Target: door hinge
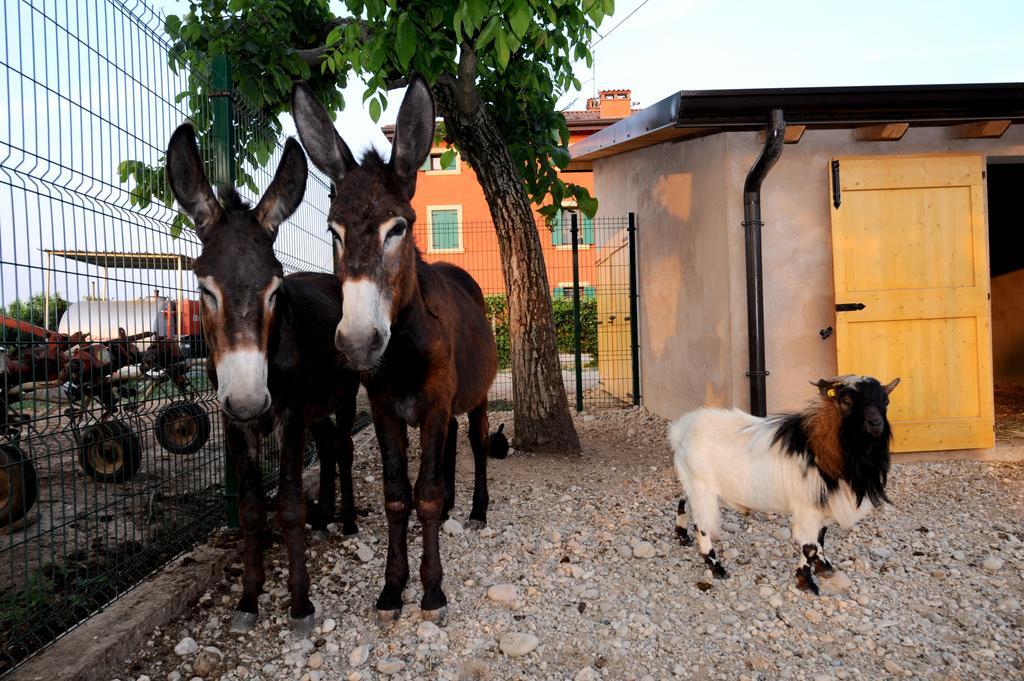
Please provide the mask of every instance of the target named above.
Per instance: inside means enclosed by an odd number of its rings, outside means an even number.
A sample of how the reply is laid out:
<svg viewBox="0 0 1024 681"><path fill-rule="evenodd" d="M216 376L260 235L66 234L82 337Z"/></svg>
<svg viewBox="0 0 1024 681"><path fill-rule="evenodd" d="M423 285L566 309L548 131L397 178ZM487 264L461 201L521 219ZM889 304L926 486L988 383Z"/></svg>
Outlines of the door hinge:
<svg viewBox="0 0 1024 681"><path fill-rule="evenodd" d="M832 182L833 204L836 209L840 208L841 202L840 177L840 161L834 158L831 162Z"/></svg>

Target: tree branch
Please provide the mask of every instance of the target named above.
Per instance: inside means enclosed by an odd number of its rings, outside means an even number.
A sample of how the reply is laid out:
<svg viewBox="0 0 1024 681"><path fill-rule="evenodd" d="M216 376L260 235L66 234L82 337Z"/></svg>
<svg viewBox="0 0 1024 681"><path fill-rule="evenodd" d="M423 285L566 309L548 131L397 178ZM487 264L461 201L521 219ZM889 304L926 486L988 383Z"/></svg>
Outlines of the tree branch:
<svg viewBox="0 0 1024 681"><path fill-rule="evenodd" d="M313 48L294 48L295 54L307 64L312 67L319 65L324 55L327 54L328 49L326 45ZM368 39L368 30L365 22L361 20L357 20L349 18L333 18L325 23L321 29L324 41L330 31L339 26L345 27L355 20L361 28L362 38L364 42Z"/></svg>

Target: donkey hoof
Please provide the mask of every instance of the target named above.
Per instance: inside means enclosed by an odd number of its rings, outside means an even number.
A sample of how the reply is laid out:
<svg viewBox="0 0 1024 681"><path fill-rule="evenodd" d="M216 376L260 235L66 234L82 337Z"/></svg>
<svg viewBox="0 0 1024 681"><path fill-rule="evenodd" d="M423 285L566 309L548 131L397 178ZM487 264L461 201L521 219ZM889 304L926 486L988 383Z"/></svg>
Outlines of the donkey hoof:
<svg viewBox="0 0 1024 681"><path fill-rule="evenodd" d="M358 526L354 523L349 524L347 523L343 525L342 533L345 537L356 535L359 531Z"/></svg>
<svg viewBox="0 0 1024 681"><path fill-rule="evenodd" d="M479 531L485 528L487 524L485 520L481 520L471 518L466 521L464 528L467 530Z"/></svg>
<svg viewBox="0 0 1024 681"><path fill-rule="evenodd" d="M326 529L321 530L319 529L313 529L311 533L311 540L314 542L320 542L326 539L330 535Z"/></svg>
<svg viewBox="0 0 1024 681"><path fill-rule="evenodd" d="M294 633L303 637L308 637L315 630L316 622L315 613L311 613L302 617L293 617L291 620L291 629Z"/></svg>
<svg viewBox="0 0 1024 681"><path fill-rule="evenodd" d="M252 630L255 626L257 621L258 613L253 612L235 611L230 628L230 633L246 633Z"/></svg>
<svg viewBox="0 0 1024 681"><path fill-rule="evenodd" d="M382 629L386 629L398 622L401 613L401 609L396 609L392 610L376 610L378 626Z"/></svg>
<svg viewBox="0 0 1024 681"><path fill-rule="evenodd" d="M421 610L421 620L432 622L438 626L443 627L447 624L448 612L447 606L443 606L434 610Z"/></svg>

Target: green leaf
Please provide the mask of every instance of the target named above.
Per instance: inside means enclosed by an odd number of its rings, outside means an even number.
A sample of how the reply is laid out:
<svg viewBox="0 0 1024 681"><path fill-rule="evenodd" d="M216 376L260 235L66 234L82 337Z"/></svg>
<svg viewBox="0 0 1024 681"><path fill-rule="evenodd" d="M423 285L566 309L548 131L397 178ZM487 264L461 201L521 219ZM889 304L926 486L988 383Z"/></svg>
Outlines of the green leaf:
<svg viewBox="0 0 1024 681"><path fill-rule="evenodd" d="M180 17L173 15L169 15L165 20L164 27L166 33L172 37L176 37L180 30L182 22Z"/></svg>
<svg viewBox="0 0 1024 681"><path fill-rule="evenodd" d="M580 188L580 192L576 194L577 204L586 217L591 218L595 216L598 209L598 200L595 198L590 196L588 191L584 188Z"/></svg>
<svg viewBox="0 0 1024 681"><path fill-rule="evenodd" d="M532 18L532 14L528 0L515 0L508 14L508 20L514 34L517 38L522 38L526 33L530 25Z"/></svg>
<svg viewBox="0 0 1024 681"><path fill-rule="evenodd" d="M494 14L486 23L478 35L476 42L476 48L478 52L484 50L494 37L496 30L500 25L500 20L498 16Z"/></svg>
<svg viewBox="0 0 1024 681"><path fill-rule="evenodd" d="M417 39L416 28L408 12L404 12L399 18L397 23L396 48L399 64L403 70L408 70L412 58L416 50L416 43Z"/></svg>
<svg viewBox="0 0 1024 681"><path fill-rule="evenodd" d="M446 170L454 167L454 162L456 153L454 148L449 148L441 154L440 161L441 168Z"/></svg>
<svg viewBox="0 0 1024 681"><path fill-rule="evenodd" d="M369 108L369 114L371 118L375 123L379 121L380 116L382 112L380 101L377 97L371 100Z"/></svg>
<svg viewBox="0 0 1024 681"><path fill-rule="evenodd" d="M499 71L504 71L508 64L510 56L510 52L506 34L504 28L500 28L496 31L494 40L495 52L495 57L498 65Z"/></svg>

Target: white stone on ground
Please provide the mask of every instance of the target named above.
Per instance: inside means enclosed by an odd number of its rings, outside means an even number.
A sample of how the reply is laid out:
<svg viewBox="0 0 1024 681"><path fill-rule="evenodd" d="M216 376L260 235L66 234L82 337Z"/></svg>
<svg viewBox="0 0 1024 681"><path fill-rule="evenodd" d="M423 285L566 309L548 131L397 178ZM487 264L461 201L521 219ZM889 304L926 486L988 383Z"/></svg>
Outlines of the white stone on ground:
<svg viewBox="0 0 1024 681"><path fill-rule="evenodd" d="M510 632L503 635L499 643L499 649L505 654L511 657L521 657L526 655L533 651L539 644L539 639L534 634L515 632Z"/></svg>
<svg viewBox="0 0 1024 681"><path fill-rule="evenodd" d="M191 655L198 651L199 647L196 641L190 637L184 637L174 648L174 653L180 656Z"/></svg>

